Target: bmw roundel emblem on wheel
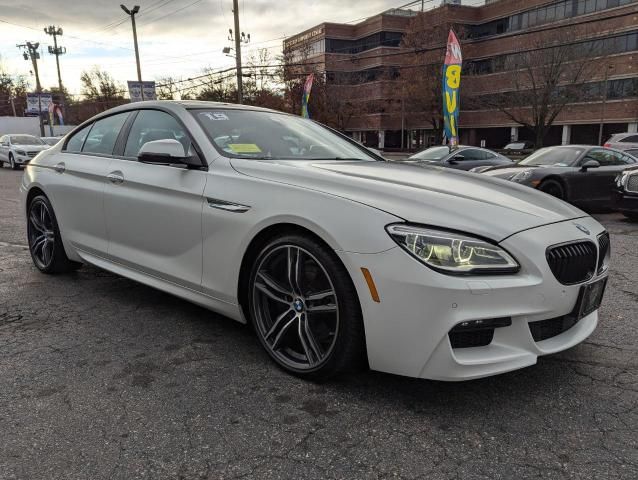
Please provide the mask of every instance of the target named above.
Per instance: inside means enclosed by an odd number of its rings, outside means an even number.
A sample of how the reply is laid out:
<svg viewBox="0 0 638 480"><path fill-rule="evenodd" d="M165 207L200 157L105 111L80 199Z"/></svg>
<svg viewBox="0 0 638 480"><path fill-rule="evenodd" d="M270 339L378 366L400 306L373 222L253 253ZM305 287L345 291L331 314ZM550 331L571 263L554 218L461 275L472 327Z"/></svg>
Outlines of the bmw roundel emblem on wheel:
<svg viewBox="0 0 638 480"><path fill-rule="evenodd" d="M33 158L24 174L21 193L30 253L36 268L46 274L70 272L87 263L175 295L252 326L264 353L259 358L301 378L319 380L365 368L412 377L455 381L489 376L533 365L539 356L559 352L582 342L595 330L606 286L610 256L609 236L595 219L555 197L502 179L455 170L390 162L345 136L308 119L256 107L191 101L138 102L108 110L78 126L56 145Z"/></svg>

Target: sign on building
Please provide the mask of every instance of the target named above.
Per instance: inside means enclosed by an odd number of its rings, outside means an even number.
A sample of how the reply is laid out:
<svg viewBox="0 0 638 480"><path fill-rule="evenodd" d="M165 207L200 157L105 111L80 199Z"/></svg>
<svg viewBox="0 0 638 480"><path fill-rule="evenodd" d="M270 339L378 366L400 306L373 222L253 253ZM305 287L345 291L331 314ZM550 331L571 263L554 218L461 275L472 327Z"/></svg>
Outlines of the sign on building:
<svg viewBox="0 0 638 480"><path fill-rule="evenodd" d="M132 102L136 102L146 100L156 100L155 83L154 81L145 81L141 82L137 81L127 81L128 85L130 100Z"/></svg>
<svg viewBox="0 0 638 480"><path fill-rule="evenodd" d="M27 100L26 113L36 115L38 114L38 108L42 112L49 112L49 106L53 101L51 93L43 93L39 94L41 100L38 100L38 93L27 93Z"/></svg>

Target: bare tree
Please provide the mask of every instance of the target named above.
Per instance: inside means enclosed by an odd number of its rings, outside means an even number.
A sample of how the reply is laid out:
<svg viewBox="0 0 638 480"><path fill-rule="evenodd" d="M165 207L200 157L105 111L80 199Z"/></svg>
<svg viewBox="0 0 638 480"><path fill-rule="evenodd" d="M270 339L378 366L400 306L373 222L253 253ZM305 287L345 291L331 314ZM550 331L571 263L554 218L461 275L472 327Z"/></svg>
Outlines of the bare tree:
<svg viewBox="0 0 638 480"><path fill-rule="evenodd" d="M513 121L534 132L536 148L542 147L545 136L556 119L566 105L586 99L588 92L583 84L592 79L600 63L595 58L596 54L594 42L576 44L568 38L562 37L539 41L526 51L508 55L503 62L503 70L508 71L509 87L508 91L503 93L482 95L476 100L481 107L500 111Z"/></svg>
<svg viewBox="0 0 638 480"><path fill-rule="evenodd" d="M81 90L86 102L94 105L96 113L116 106L125 103L124 95L125 91L124 86L116 82L108 72L101 70L96 66L92 70L82 72L80 79L82 85Z"/></svg>

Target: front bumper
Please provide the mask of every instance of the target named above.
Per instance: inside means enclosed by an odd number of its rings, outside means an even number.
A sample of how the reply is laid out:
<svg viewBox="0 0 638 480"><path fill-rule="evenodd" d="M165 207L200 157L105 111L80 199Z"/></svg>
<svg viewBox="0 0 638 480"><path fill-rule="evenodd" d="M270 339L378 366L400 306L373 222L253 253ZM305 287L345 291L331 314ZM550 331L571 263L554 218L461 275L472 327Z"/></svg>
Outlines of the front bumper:
<svg viewBox="0 0 638 480"><path fill-rule="evenodd" d="M626 191L614 190L612 193L612 208L620 212L624 212L629 213L638 214L638 194L625 192Z"/></svg>
<svg viewBox="0 0 638 480"><path fill-rule="evenodd" d="M538 356L558 352L580 343L595 330L598 320L597 311L593 312L562 333L542 341L535 342L528 323L568 315L574 308L582 284L569 286L559 284L549 268L545 256L547 246L580 239L588 239L596 243L596 236L605 229L593 218L578 219L578 224L586 227L592 234L587 235L578 230L571 220L518 233L500 243L521 263L521 270L516 275L463 277L439 274L418 262L399 247L377 254L366 255L341 252L340 256L351 273L360 297L364 320L369 363L372 369L406 376L442 380L466 380L498 374L535 364ZM510 317L512 325L495 329L490 345L468 348L452 348L448 333L454 326L466 321ZM363 266L372 273L381 301L374 302L361 272ZM589 281L605 277L605 272Z"/></svg>

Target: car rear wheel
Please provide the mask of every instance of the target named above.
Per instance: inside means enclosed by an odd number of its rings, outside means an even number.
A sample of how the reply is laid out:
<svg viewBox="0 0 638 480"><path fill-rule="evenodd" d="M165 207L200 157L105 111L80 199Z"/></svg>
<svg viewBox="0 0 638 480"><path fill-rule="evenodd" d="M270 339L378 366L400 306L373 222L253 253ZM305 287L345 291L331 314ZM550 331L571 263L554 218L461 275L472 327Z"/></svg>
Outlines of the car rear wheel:
<svg viewBox="0 0 638 480"><path fill-rule="evenodd" d="M565 196L565 192L563 187L559 181L549 179L544 181L540 184L539 189L540 190L562 200L566 200Z"/></svg>
<svg viewBox="0 0 638 480"><path fill-rule="evenodd" d="M9 161L11 169L16 170L20 169L19 168L19 167L15 162L13 154L10 153L9 156Z"/></svg>
<svg viewBox="0 0 638 480"><path fill-rule="evenodd" d="M319 380L341 373L358 369L365 364L365 345L362 315L356 291L348 273L332 250L314 239L299 235L288 235L270 242L262 248L253 265L249 281L249 303L250 315L258 337L263 346L274 361L286 371L304 378Z"/></svg>
<svg viewBox="0 0 638 480"><path fill-rule="evenodd" d="M52 207L48 199L43 195L38 195L31 200L28 207L27 232L30 254L35 265L41 272L49 274L70 272L79 268L81 264L68 259L64 250L57 221Z"/></svg>

